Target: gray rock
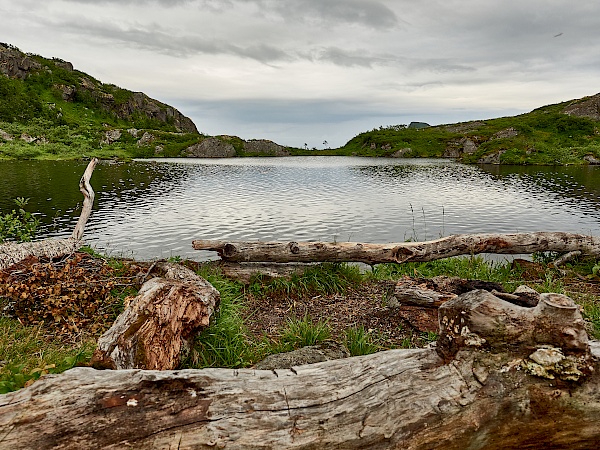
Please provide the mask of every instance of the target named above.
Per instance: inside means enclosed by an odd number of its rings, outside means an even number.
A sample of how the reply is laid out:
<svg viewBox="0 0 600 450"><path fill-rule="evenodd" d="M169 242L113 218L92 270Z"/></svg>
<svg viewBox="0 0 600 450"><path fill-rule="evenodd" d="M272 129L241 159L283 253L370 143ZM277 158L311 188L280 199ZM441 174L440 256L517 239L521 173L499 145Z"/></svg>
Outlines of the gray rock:
<svg viewBox="0 0 600 450"><path fill-rule="evenodd" d="M258 139L254 140L249 140L244 142L244 152L250 154L258 154L272 156L289 156L289 152L282 146L272 141L263 139Z"/></svg>
<svg viewBox="0 0 600 450"><path fill-rule="evenodd" d="M30 72L34 70L38 70L42 68L41 64L36 61L15 48L11 48L0 45L0 73L12 78L23 79L27 78Z"/></svg>
<svg viewBox="0 0 600 450"><path fill-rule="evenodd" d="M292 367L297 366L322 362L329 360L345 358L350 356L348 349L343 345L334 341L326 341L321 344L304 347L294 351L271 355L255 365L255 369L263 370L284 369L288 369Z"/></svg>
<svg viewBox="0 0 600 450"><path fill-rule="evenodd" d="M119 140L122 134L121 130L117 129L112 129L114 130L109 130L105 131L104 136L100 143L103 144L107 144L109 145Z"/></svg>
<svg viewBox="0 0 600 450"><path fill-rule="evenodd" d="M404 148L397 150L397 151L390 155L390 157L395 158L402 158L406 155L412 151L412 149L410 148Z"/></svg>
<svg viewBox="0 0 600 450"><path fill-rule="evenodd" d="M22 136L21 134L20 139L28 143L32 143L36 141L38 139L35 137L33 137L29 135L26 133L22 133Z"/></svg>
<svg viewBox="0 0 600 450"><path fill-rule="evenodd" d="M185 155L190 157L209 158L224 158L237 156L233 145L225 142L218 138L214 137L209 137L200 142L189 147L184 152Z"/></svg>
<svg viewBox="0 0 600 450"><path fill-rule="evenodd" d="M139 146L148 145L154 141L155 137L151 133L147 132L145 132L142 137L138 140L137 145Z"/></svg>
<svg viewBox="0 0 600 450"><path fill-rule="evenodd" d="M1 138L6 141L11 141L13 140L13 136L1 129L0 130L0 138Z"/></svg>
<svg viewBox="0 0 600 450"><path fill-rule="evenodd" d="M600 160L596 158L592 155L586 155L584 158L585 161L592 165L600 165Z"/></svg>
<svg viewBox="0 0 600 450"><path fill-rule="evenodd" d="M596 94L596 95L579 100L576 101L570 105L569 105L562 111L566 114L575 116L580 117L586 117L596 121L600 120L600 94Z"/></svg>
<svg viewBox="0 0 600 450"><path fill-rule="evenodd" d="M492 153L484 156L478 160L478 163L483 164L500 164L500 158L503 153L505 153L505 150L500 150Z"/></svg>
<svg viewBox="0 0 600 450"><path fill-rule="evenodd" d="M518 132L515 128L511 127L508 128L500 131L496 133L492 136L491 140L499 139L516 137L519 133Z"/></svg>

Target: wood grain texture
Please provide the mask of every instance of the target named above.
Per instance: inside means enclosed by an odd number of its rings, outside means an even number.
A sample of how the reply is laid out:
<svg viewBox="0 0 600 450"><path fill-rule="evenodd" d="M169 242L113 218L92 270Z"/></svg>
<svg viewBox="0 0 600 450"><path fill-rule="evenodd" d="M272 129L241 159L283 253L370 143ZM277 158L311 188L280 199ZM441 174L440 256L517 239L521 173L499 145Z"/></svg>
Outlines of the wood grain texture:
<svg viewBox="0 0 600 450"><path fill-rule="evenodd" d="M535 232L533 233L499 234L478 234L454 235L431 241L378 244L344 242L340 243L312 242L253 242L202 240L193 240L193 249L200 250L216 251L223 260L233 262L275 262L279 263L300 262L362 262L368 264L386 263L423 262L463 255L472 255L484 253L503 254L530 254L536 252L551 251L563 253L578 251L585 255L600 255L600 237L560 232Z"/></svg>
<svg viewBox="0 0 600 450"><path fill-rule="evenodd" d="M144 283L138 294L117 318L112 327L101 336L92 360L93 367L116 369L130 369L137 368L163 370L174 369L179 365L182 351L189 346L195 335L204 328L208 327L211 316L220 303L220 294L212 285L189 269L176 264L160 263L156 265L164 272L164 276L153 278Z"/></svg>

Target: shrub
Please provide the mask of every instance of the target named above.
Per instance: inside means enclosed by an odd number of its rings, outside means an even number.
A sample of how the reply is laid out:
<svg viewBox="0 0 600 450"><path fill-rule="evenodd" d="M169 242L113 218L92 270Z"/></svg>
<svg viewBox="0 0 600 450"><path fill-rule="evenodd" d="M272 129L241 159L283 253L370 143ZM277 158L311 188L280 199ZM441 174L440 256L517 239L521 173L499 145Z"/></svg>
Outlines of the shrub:
<svg viewBox="0 0 600 450"><path fill-rule="evenodd" d="M9 213L2 215L0 213L0 243L9 240L14 240L20 242L31 241L39 225L39 220L32 215L32 213L25 211L24 207L25 207L30 199L18 198L14 200L19 210L13 210Z"/></svg>

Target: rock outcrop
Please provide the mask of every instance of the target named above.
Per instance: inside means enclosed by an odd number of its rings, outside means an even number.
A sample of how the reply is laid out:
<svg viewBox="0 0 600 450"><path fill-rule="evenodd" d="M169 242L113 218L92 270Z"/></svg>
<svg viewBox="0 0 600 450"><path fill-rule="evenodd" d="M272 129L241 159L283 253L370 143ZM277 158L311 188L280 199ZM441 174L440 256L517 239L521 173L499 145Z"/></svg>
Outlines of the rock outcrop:
<svg viewBox="0 0 600 450"><path fill-rule="evenodd" d="M250 154L269 156L289 156L289 151L284 147L272 141L268 140L260 139L250 140L244 142L244 152Z"/></svg>
<svg viewBox="0 0 600 450"><path fill-rule="evenodd" d="M600 93L595 95L573 103L564 108L563 112L566 114L575 116L580 117L586 117L596 121L600 121Z"/></svg>
<svg viewBox="0 0 600 450"><path fill-rule="evenodd" d="M216 137L209 137L196 144L189 147L184 151L184 156L203 158L224 158L237 156L234 146Z"/></svg>
<svg viewBox="0 0 600 450"><path fill-rule="evenodd" d="M12 78L23 79L27 78L30 72L34 70L39 70L42 68L41 64L13 47L4 44L0 44L0 73Z"/></svg>
<svg viewBox="0 0 600 450"><path fill-rule="evenodd" d="M472 139L467 137L463 137L463 138L452 140L447 143L446 148L444 152L443 157L448 158L459 158L466 154L472 154L476 152L478 148L477 143Z"/></svg>

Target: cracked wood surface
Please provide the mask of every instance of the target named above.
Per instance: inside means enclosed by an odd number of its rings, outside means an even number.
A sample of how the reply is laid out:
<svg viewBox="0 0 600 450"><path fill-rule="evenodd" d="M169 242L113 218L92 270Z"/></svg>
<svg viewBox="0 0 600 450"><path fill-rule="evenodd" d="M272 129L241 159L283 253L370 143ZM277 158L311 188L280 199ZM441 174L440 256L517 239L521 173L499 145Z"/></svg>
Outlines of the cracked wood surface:
<svg viewBox="0 0 600 450"><path fill-rule="evenodd" d="M80 449L161 448L196 449L220 448L241 449L451 449L592 448L600 441L600 381L597 373L582 384L561 383L534 377L517 368L513 355L473 350L460 351L450 363L443 364L434 348L412 350L392 350L371 355L296 367L289 370L215 369L168 371L129 370L99 371L89 368L76 368L59 375L51 375L18 392L0 396L0 449ZM598 358L600 345L592 343L592 351Z"/></svg>
<svg viewBox="0 0 600 450"><path fill-rule="evenodd" d="M205 240L193 240L193 249L200 250L216 251L223 260L231 262L275 262L279 263L328 261L329 262L362 262L368 264L386 263L423 262L461 255L471 255L483 253L504 254L526 254L549 251L564 253L578 251L585 255L600 255L600 238L592 236L560 232L536 232L532 233L500 234L476 234L454 235L431 241L378 244L344 242L338 243L314 242L253 242Z"/></svg>
<svg viewBox="0 0 600 450"><path fill-rule="evenodd" d="M114 369L142 369L165 370L174 369L180 365L182 349L190 347L195 335L208 326L211 316L220 303L220 293L208 282L187 268L176 264L160 262L155 265L165 274L161 277L153 278L143 284L137 295L117 318L111 328L101 336L91 362L94 367Z"/></svg>

